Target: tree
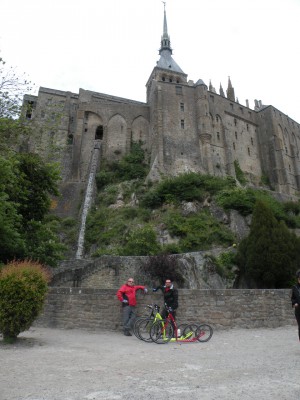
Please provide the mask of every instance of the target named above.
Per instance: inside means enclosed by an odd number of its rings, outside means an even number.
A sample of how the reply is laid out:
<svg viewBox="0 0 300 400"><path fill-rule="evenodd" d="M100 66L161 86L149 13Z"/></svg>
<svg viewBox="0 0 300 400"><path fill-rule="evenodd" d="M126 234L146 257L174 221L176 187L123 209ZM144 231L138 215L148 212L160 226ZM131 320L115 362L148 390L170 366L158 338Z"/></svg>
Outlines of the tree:
<svg viewBox="0 0 300 400"><path fill-rule="evenodd" d="M298 260L297 252L299 252L299 241L294 234L290 232L283 221L278 222L269 208L261 201L257 201L254 209L249 236L242 241L238 250L237 261L240 267L242 273L248 282L254 282L255 287L264 288L282 288L290 285L290 280L297 266Z"/></svg>
<svg viewBox="0 0 300 400"><path fill-rule="evenodd" d="M149 256L146 260L141 266L141 272L144 276L148 277L153 281L159 281L159 284L164 284L166 279L170 279L175 282L180 286L182 286L184 282L184 279L179 266L176 256L167 254L160 254L155 256Z"/></svg>
<svg viewBox="0 0 300 400"><path fill-rule="evenodd" d="M15 166L15 162L12 160L7 160L0 156L0 235L0 262L20 256L24 253L25 247L25 243L21 233L22 223L22 218L18 211L18 204L12 200L9 193L17 188L17 176Z"/></svg>
<svg viewBox="0 0 300 400"><path fill-rule="evenodd" d="M29 126L21 114L22 101L24 94L32 89L32 83L27 78L25 74L18 74L15 68L11 67L7 67L5 61L0 57L0 151L2 155L7 155L7 151L13 149L15 145L19 142L20 137L27 137L31 131Z"/></svg>
<svg viewBox="0 0 300 400"><path fill-rule="evenodd" d="M6 67L6 62L0 57L0 118L14 118L19 115L23 97L24 94L32 89L32 84L27 78L25 73L20 75L17 73L16 68L12 67Z"/></svg>
<svg viewBox="0 0 300 400"><path fill-rule="evenodd" d="M17 191L12 189L11 198L19 204L19 211L22 216L24 226L31 220L42 221L45 215L49 212L51 202L50 195L57 196L59 195L58 186L58 182L60 179L60 175L58 167L56 164L49 164L44 162L39 155L30 153L24 153L15 155L15 158L18 170L18 186Z"/></svg>
<svg viewBox="0 0 300 400"><path fill-rule="evenodd" d="M43 306L48 287L47 284L51 278L49 272L38 263L30 261L16 262L14 261L0 270L0 331L3 335L4 340L10 342L15 341L19 333L28 329L41 311Z"/></svg>
<svg viewBox="0 0 300 400"><path fill-rule="evenodd" d="M50 196L59 194L58 189L59 172L56 165L44 163L42 159L37 155L33 154L16 154L8 160L0 156L0 201L0 262L6 262L13 259L29 258L40 261L49 265L54 266L62 256L64 248L60 243L55 224L45 220L50 208Z"/></svg>

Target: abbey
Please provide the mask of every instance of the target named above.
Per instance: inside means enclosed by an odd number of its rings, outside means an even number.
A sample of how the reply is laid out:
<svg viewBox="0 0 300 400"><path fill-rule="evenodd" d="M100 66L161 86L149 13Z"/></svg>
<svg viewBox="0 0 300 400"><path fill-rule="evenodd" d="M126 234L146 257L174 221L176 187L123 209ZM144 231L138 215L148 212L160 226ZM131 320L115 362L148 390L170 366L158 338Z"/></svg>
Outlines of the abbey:
<svg viewBox="0 0 300 400"><path fill-rule="evenodd" d="M238 165L252 185L258 186L262 180L267 181L275 191L288 196L298 195L300 191L300 125L271 105L266 106L256 100L254 109L239 104L235 96L234 89L229 78L226 96L221 85L218 95L211 84L207 85L200 79L196 82L190 81L173 58L171 45L167 27L166 11L164 9L163 33L159 52L160 56L146 84L147 98L145 103L80 89L78 94L40 87L38 96L25 95L24 104L29 106L27 110L27 118L38 127L40 134L40 144L44 151L51 146L59 149L58 158L62 166L62 177L66 196L81 187L85 187L90 172L92 159L96 166L100 164L95 158L95 152L108 161L116 161L123 157L130 149L132 142L142 142L148 155L150 166L149 180L157 180L166 175L175 175L188 171L192 171L220 176L235 176Z"/></svg>

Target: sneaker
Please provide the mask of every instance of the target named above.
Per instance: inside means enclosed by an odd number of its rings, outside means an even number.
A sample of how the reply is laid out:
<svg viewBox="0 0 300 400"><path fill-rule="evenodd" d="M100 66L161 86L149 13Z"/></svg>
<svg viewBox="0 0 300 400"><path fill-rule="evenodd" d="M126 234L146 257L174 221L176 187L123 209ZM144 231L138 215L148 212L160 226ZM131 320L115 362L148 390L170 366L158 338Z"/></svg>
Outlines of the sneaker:
<svg viewBox="0 0 300 400"><path fill-rule="evenodd" d="M124 333L125 336L132 336L132 334L127 330L125 330Z"/></svg>

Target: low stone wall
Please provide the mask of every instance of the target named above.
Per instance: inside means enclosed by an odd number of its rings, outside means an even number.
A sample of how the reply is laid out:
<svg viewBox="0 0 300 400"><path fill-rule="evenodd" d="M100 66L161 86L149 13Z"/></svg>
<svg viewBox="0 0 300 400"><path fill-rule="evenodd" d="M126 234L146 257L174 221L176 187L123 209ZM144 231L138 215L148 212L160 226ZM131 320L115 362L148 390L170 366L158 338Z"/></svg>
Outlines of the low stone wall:
<svg viewBox="0 0 300 400"><path fill-rule="evenodd" d="M177 319L179 323L188 322L205 322L211 324L214 329L275 327L295 324L294 316L290 300L290 290L286 289L274 290L269 289L261 290L256 289L204 290L179 289L179 302L180 306L177 313ZM116 297L116 289L69 288L65 287L52 287L49 291L43 313L36 322L36 325L69 329L75 328L93 330L107 329L112 330L121 330L121 306ZM138 301L137 311L138 315L146 314L145 305L155 303L162 306L163 302L162 293L153 293L145 295L138 291L137 297Z"/></svg>

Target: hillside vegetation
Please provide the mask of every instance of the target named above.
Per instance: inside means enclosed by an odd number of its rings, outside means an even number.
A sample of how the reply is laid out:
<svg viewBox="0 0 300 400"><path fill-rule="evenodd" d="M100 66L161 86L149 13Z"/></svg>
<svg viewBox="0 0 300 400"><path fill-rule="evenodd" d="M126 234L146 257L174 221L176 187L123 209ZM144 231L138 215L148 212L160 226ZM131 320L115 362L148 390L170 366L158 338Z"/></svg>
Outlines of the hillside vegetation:
<svg viewBox="0 0 300 400"><path fill-rule="evenodd" d="M237 242L235 235L227 225L217 219L211 211L210 205L214 204L225 211L236 210L243 216L252 214L258 202L264 204L266 209L278 223L285 227L288 235L292 235L287 228L300 228L300 202L281 203L272 196L270 191L250 188L241 186L231 177L222 178L194 173L190 172L176 177L167 177L158 183L144 183L148 170L147 165L144 161L144 154L140 146L136 144L132 148L132 152L119 163L102 165L101 171L96 177L98 193L94 206L88 217L85 244L86 252L95 257L106 254L113 255L156 255L164 253L173 254L204 250L217 246L224 246L224 251ZM240 270L244 272L245 256L241 257L238 250L238 257L237 262L241 262ZM291 277L292 269L298 266L295 259L287 275ZM224 260L230 259L231 264L236 261L232 255L227 256L225 252ZM294 246L298 246L299 242L293 235Z"/></svg>

